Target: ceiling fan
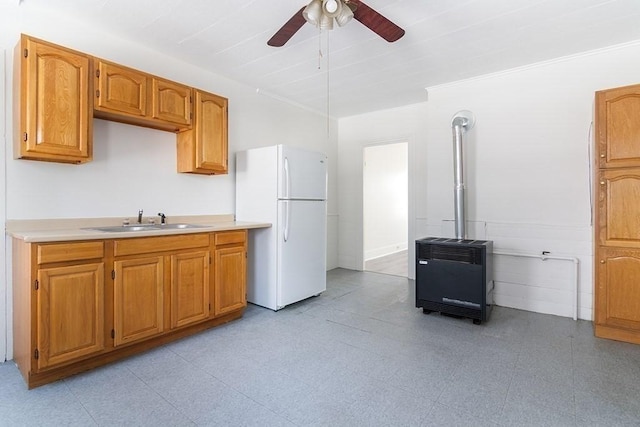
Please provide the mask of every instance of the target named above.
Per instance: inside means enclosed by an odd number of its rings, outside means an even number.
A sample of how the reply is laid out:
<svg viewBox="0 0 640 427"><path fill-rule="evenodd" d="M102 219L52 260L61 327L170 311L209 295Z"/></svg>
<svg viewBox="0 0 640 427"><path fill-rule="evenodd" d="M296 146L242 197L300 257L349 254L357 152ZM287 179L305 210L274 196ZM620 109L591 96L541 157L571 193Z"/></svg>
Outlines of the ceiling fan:
<svg viewBox="0 0 640 427"><path fill-rule="evenodd" d="M308 5L303 7L290 18L272 37L267 43L270 46L281 47L307 22L324 29L332 29L334 19L339 26L343 26L354 18L370 29L388 42L393 42L399 39L405 34L404 30L376 11L359 0L312 0Z"/></svg>

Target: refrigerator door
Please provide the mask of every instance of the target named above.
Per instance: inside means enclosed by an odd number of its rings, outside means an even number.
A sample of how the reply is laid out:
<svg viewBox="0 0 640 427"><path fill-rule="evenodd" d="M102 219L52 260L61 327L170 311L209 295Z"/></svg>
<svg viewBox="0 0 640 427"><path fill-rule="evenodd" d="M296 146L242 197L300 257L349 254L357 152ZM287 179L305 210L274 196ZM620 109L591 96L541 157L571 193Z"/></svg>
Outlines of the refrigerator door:
<svg viewBox="0 0 640 427"><path fill-rule="evenodd" d="M327 156L321 153L280 145L278 148L278 199L326 200L327 184Z"/></svg>
<svg viewBox="0 0 640 427"><path fill-rule="evenodd" d="M326 290L326 201L284 200L278 203L278 231L277 240L278 254L277 301L278 309L293 303L318 294Z"/></svg>

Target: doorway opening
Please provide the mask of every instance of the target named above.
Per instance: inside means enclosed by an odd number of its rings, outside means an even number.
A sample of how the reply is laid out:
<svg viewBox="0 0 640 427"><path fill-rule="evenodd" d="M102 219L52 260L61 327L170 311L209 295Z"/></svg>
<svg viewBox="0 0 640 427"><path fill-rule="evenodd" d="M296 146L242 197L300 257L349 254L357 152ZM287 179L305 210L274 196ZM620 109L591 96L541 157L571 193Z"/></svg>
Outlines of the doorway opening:
<svg viewBox="0 0 640 427"><path fill-rule="evenodd" d="M364 270L406 277L408 274L408 142L397 142L368 146L364 147L363 160L363 248Z"/></svg>

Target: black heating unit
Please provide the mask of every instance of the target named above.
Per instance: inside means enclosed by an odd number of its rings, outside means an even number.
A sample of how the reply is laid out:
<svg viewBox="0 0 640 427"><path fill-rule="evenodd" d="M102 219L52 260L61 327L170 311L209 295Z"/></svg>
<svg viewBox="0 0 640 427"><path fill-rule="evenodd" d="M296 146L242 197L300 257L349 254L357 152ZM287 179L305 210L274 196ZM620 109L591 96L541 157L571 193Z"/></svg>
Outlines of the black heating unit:
<svg viewBox="0 0 640 427"><path fill-rule="evenodd" d="M439 312L443 314L473 319L475 325L488 320L493 303L492 241L429 237L416 241L416 307L423 308L424 313Z"/></svg>

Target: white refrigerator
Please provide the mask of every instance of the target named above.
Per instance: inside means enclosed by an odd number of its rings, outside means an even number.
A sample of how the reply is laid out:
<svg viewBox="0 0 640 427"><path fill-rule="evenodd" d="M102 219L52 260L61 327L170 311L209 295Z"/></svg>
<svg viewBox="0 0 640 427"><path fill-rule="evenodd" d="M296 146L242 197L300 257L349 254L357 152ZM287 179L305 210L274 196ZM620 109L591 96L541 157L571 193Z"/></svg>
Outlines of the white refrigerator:
<svg viewBox="0 0 640 427"><path fill-rule="evenodd" d="M236 220L242 221L270 222L273 227L249 231L247 273L247 301L273 310L278 310L288 305L319 294L326 290L326 222L327 156L321 153L283 145L277 145L236 153Z"/></svg>

